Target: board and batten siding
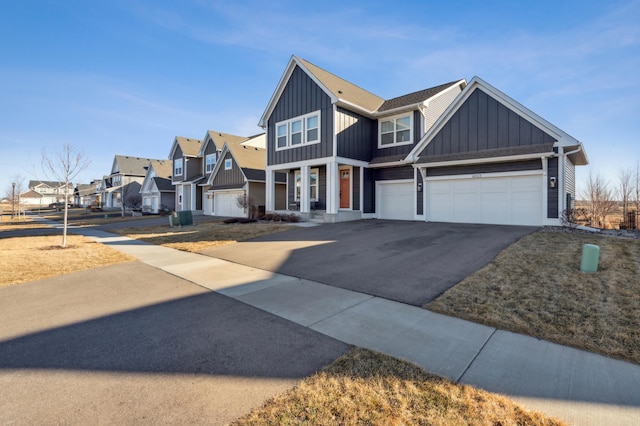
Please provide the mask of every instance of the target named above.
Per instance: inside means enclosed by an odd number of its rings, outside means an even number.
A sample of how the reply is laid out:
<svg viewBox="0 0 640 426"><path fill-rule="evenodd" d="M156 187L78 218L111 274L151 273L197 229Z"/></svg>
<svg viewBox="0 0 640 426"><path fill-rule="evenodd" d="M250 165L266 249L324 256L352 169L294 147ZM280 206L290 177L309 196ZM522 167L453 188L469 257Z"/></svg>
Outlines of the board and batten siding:
<svg viewBox="0 0 640 426"><path fill-rule="evenodd" d="M404 166L402 167L395 167L389 168L375 169L375 181L390 180L399 180L414 179L414 172L413 167L409 166Z"/></svg>
<svg viewBox="0 0 640 426"><path fill-rule="evenodd" d="M172 158L172 181L175 182L181 182L185 180L186 172L185 166L185 162L183 157L183 153L179 145L177 145ZM174 170L175 172L175 160L177 159L183 159L183 173L180 175L175 175Z"/></svg>
<svg viewBox="0 0 640 426"><path fill-rule="evenodd" d="M366 214L369 213L375 213L375 169L363 168L363 205L362 212Z"/></svg>
<svg viewBox="0 0 640 426"><path fill-rule="evenodd" d="M227 189L233 187L239 187L243 186L245 182L245 178L244 174L229 151L224 156L216 161L221 163L212 183L212 189ZM224 163L228 159L232 159L232 168L229 170L225 170Z"/></svg>
<svg viewBox="0 0 640 426"><path fill-rule="evenodd" d="M416 173L416 176L414 184L414 188L417 188L417 185L420 184L422 185L422 191L416 191L416 215L424 215L424 208L423 210L424 205L423 200L424 202L424 193L426 190L421 173Z"/></svg>
<svg viewBox="0 0 640 426"><path fill-rule="evenodd" d="M267 121L267 165L274 165L319 158L329 157L333 155L333 108L330 97L302 70L296 66L273 110ZM276 151L276 123L314 112L320 110L320 143L299 146L292 148Z"/></svg>
<svg viewBox="0 0 640 426"><path fill-rule="evenodd" d="M417 109L412 112L412 121L413 135L412 144L403 145L378 148L379 130L378 123L376 123L374 138L371 145L375 147L374 157L378 157L387 156L404 155L408 154L414 147L417 142L421 139L423 130L422 127L423 116ZM384 121L384 118L381 118L377 121Z"/></svg>
<svg viewBox="0 0 640 426"><path fill-rule="evenodd" d="M360 167L353 167L352 170L352 210L360 210Z"/></svg>
<svg viewBox="0 0 640 426"><path fill-rule="evenodd" d="M462 153L501 148L513 147L557 142L554 138L508 108L477 87L467 99L433 138L420 156L427 156Z"/></svg>
<svg viewBox="0 0 640 426"><path fill-rule="evenodd" d="M370 161L372 157L374 147L377 143L377 121L367 118L348 110L341 108L337 108L336 117L337 146L338 156L365 161Z"/></svg>

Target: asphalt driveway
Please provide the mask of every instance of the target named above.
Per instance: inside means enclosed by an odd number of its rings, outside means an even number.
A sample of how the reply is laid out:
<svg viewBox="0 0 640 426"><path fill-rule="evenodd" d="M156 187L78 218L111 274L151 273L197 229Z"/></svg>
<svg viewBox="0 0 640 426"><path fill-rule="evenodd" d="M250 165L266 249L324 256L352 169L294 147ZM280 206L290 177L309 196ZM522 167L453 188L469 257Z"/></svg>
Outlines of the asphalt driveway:
<svg viewBox="0 0 640 426"><path fill-rule="evenodd" d="M180 278L139 262L130 262L70 274L0 289L0 424L226 424L296 384L299 380L330 363L348 349L348 345L240 302L212 292Z"/></svg>
<svg viewBox="0 0 640 426"><path fill-rule="evenodd" d="M418 306L422 306L488 263L502 250L538 228L533 227L435 223L377 220L363 220L295 229L254 239L249 241L207 249L203 254L258 268L306 279Z"/></svg>

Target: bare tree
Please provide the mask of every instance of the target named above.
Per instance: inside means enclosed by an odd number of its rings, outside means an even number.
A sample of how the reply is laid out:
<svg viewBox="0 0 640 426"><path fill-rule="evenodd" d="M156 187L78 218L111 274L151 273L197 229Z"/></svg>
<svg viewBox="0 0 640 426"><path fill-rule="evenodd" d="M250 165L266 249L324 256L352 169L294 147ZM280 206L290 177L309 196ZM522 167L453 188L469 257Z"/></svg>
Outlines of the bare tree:
<svg viewBox="0 0 640 426"><path fill-rule="evenodd" d="M124 178L123 176L122 185L120 189L121 203L121 214L123 218L125 215L125 209L128 207L133 209L138 207L141 203L142 199L140 193L141 186L140 183L130 178Z"/></svg>
<svg viewBox="0 0 640 426"><path fill-rule="evenodd" d="M591 226L602 228L606 228L606 219L612 212L616 206L612 191L609 187L608 182L603 179L600 174L590 171L587 182L586 188L582 196L587 202L587 215Z"/></svg>
<svg viewBox="0 0 640 426"><path fill-rule="evenodd" d="M12 213L11 211L12 218L15 216L16 210L20 211L20 206L21 196L26 190L25 182L23 177L18 174L13 178L11 183L7 187L5 194L5 198L11 203L12 209Z"/></svg>
<svg viewBox="0 0 640 426"><path fill-rule="evenodd" d="M617 190L618 198L622 203L622 208L623 222L625 226L629 226L629 215L628 215L633 195L633 187L634 173L632 169L620 169L617 174Z"/></svg>
<svg viewBox="0 0 640 426"><path fill-rule="evenodd" d="M64 183L67 188L75 178L90 165L90 161L85 155L83 151L78 149L71 144L64 144L60 152L50 153L43 149L42 156L42 166L44 173ZM63 235L61 247L65 248L66 246L68 223L69 192L65 191L64 198Z"/></svg>

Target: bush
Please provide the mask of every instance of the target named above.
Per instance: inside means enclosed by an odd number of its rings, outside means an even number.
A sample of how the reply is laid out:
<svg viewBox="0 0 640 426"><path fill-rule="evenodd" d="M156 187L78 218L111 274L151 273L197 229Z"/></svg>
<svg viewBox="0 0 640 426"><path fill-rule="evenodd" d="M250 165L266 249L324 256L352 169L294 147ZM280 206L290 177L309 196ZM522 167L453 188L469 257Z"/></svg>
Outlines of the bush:
<svg viewBox="0 0 640 426"><path fill-rule="evenodd" d="M223 223L227 224L231 224L236 223L240 220L237 218L228 218L223 220Z"/></svg>
<svg viewBox="0 0 640 426"><path fill-rule="evenodd" d="M257 222L257 219L251 218L238 218L237 221L237 223L245 224L246 223L253 223Z"/></svg>
<svg viewBox="0 0 640 426"><path fill-rule="evenodd" d="M301 222L300 221L300 217L294 213L291 213L289 216L289 221L293 223Z"/></svg>

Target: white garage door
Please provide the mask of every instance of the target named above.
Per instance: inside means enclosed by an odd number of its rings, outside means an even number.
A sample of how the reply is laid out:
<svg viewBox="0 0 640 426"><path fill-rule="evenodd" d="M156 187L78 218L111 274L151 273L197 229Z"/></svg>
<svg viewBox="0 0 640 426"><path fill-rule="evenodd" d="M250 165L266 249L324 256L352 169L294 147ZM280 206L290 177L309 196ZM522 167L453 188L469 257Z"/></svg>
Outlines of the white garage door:
<svg viewBox="0 0 640 426"><path fill-rule="evenodd" d="M427 201L427 221L447 222L499 224L516 225L542 225L542 179L540 175L531 175L527 176L467 178L461 179L428 180L426 193Z"/></svg>
<svg viewBox="0 0 640 426"><path fill-rule="evenodd" d="M226 192L218 192L214 194L213 204L214 214L217 216L242 217L246 216L242 208L238 207L236 201L238 196L243 195L244 191L228 191Z"/></svg>
<svg viewBox="0 0 640 426"><path fill-rule="evenodd" d="M380 181L376 182L376 210L380 219L407 220L413 220L414 216L413 212L414 206L413 196L414 198L413 184L412 180L406 181L392 181L388 182Z"/></svg>

